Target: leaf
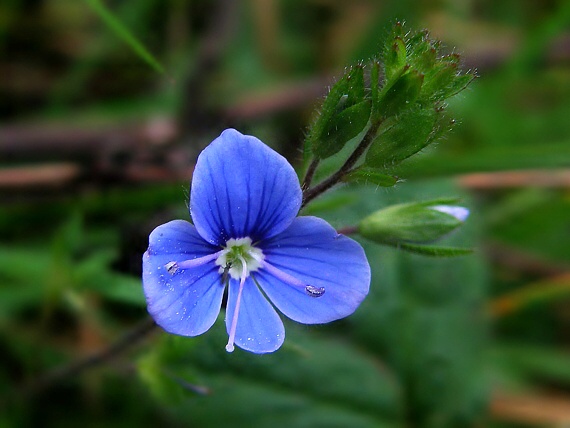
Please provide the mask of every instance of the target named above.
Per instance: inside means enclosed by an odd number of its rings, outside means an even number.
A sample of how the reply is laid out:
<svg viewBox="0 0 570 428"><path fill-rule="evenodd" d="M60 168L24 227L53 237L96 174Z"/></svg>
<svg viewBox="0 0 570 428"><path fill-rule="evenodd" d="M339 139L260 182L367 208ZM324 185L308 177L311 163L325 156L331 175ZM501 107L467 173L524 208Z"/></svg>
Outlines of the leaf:
<svg viewBox="0 0 570 428"><path fill-rule="evenodd" d="M321 137L318 144L314 146L313 152L315 156L321 159L330 157L342 150L345 144L361 133L366 126L370 115L370 110L371 106L369 101L366 100L346 109L332 119L327 129Z"/></svg>
<svg viewBox="0 0 570 428"><path fill-rule="evenodd" d="M380 69L381 65L378 61L374 61L371 65L370 78L370 86L372 105L372 116L371 120L375 123L379 119L378 115L380 107L380 81L379 83L380 75Z"/></svg>
<svg viewBox="0 0 570 428"><path fill-rule="evenodd" d="M325 159L339 152L348 142L361 133L366 126L370 117L371 105L370 100L364 99L364 75L362 66L355 66L334 85L324 103L319 117L311 129L307 142L314 156L320 159Z"/></svg>
<svg viewBox="0 0 570 428"><path fill-rule="evenodd" d="M412 253L419 254L427 256L440 257L453 257L467 255L471 254L474 249L466 248L439 246L405 243L399 242L396 247Z"/></svg>
<svg viewBox="0 0 570 428"><path fill-rule="evenodd" d="M398 177L391 175L380 173L376 169L372 168L361 167L352 171L343 178L343 181L348 182L360 183L367 184L372 184L383 187L391 187L395 185L398 181Z"/></svg>
<svg viewBox="0 0 570 428"><path fill-rule="evenodd" d="M288 325L285 346L275 353L261 356L237 350L230 355L223 349L228 337L221 318L211 331L199 338L182 338L164 335L162 344L154 349L160 354L153 364L186 381L208 389L212 393L202 397L190 392L182 402L173 404L169 398L173 395L165 390L164 405L192 426L283 427L302 426L403 428L401 419L402 403L398 387L380 362L359 352L348 344L326 339L301 327ZM156 368L149 380L157 386ZM148 368L143 374L148 378ZM164 389L165 383L158 386Z"/></svg>
<svg viewBox="0 0 570 428"><path fill-rule="evenodd" d="M401 37L395 37L392 44L387 47L383 56L384 70L387 81L390 81L401 74L406 64L406 47L404 42Z"/></svg>
<svg viewBox="0 0 570 428"><path fill-rule="evenodd" d="M403 72L392 85L387 85L383 88L380 100L380 112L386 117L395 115L413 106L420 93L424 78L424 75L415 70L410 70L405 68Z"/></svg>
<svg viewBox="0 0 570 428"><path fill-rule="evenodd" d="M87 3L117 36L130 46L137 55L154 69L160 73L164 73L164 68L159 62L112 13L102 2L101 0L86 0Z"/></svg>
<svg viewBox="0 0 570 428"><path fill-rule="evenodd" d="M389 121L384 128L379 131L366 155L365 163L366 167L381 168L391 166L397 164L421 150L430 143L430 135L434 130L436 116L436 112L432 109L418 109L416 108L405 112Z"/></svg>

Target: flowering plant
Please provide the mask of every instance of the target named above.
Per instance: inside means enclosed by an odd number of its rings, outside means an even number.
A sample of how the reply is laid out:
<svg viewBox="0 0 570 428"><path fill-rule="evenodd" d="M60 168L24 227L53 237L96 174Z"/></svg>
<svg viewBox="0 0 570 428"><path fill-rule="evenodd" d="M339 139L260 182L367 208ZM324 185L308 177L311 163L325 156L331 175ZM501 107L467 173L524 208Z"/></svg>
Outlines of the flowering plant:
<svg viewBox="0 0 570 428"><path fill-rule="evenodd" d="M285 336L283 324L273 305L289 318L305 324L325 323L345 317L354 312L368 293L370 281L370 268L363 250L357 242L337 232L324 220L314 217L296 217L300 209L341 182L370 183L387 187L393 186L400 180L392 172L393 167L419 152L442 136L452 123L444 115L445 100L465 88L475 75L458 71L458 55L438 56L439 44L430 39L426 33L405 33L398 23L385 46L382 60L351 67L332 87L305 140L304 179L301 187L294 170L286 160L255 137L243 135L234 129L226 130L200 154L192 179L190 209L193 224L178 219L156 228L150 235L148 248L143 258L143 284L149 311L158 325L171 333L189 336L201 335L213 325L221 309L224 293L227 287L226 326L229 337L226 348L230 353L236 346L255 353L273 352L281 346ZM464 254L469 250L428 245L463 224L469 213L468 209L452 205L453 198L397 205L372 214L342 232L355 233L381 244L394 246L407 251L434 256L454 256ZM316 180L318 168L332 159L342 160L337 170L324 179Z"/></svg>

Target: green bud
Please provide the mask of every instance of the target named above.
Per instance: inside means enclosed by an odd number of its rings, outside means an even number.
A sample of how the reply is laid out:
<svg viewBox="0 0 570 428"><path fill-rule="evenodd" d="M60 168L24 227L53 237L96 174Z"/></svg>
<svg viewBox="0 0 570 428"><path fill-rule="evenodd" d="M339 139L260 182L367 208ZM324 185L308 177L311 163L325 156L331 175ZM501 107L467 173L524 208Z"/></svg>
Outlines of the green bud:
<svg viewBox="0 0 570 428"><path fill-rule="evenodd" d="M440 201L429 201L427 202L413 203L394 205L376 212L362 220L358 226L358 231L362 236L375 242L387 244L410 243L427 243L437 240L463 224L470 212L465 208L458 206L440 204Z"/></svg>

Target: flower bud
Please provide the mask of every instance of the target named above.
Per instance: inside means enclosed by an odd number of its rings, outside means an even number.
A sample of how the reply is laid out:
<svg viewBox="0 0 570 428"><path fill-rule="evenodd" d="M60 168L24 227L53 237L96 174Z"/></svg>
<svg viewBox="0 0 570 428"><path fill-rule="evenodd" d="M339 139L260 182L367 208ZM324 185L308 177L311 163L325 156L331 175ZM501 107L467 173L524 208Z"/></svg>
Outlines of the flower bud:
<svg viewBox="0 0 570 428"><path fill-rule="evenodd" d="M399 242L414 243L426 243L437 240L463 224L469 214L469 209L459 206L440 204L441 200L425 202L394 205L375 212L361 221L358 226L358 231L363 237L380 243L395 244Z"/></svg>

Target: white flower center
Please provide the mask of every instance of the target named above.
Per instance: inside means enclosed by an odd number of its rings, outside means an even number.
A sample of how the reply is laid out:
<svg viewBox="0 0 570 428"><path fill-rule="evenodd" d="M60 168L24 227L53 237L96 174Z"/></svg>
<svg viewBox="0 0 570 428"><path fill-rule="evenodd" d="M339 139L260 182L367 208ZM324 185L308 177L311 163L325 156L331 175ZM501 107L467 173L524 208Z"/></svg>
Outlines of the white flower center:
<svg viewBox="0 0 570 428"><path fill-rule="evenodd" d="M248 237L235 239L233 238L228 240L225 247L217 258L215 264L219 266L219 274L229 274L234 279L240 279L243 277L248 277L250 273L258 270L262 265L265 257L261 249L252 246L252 240Z"/></svg>

